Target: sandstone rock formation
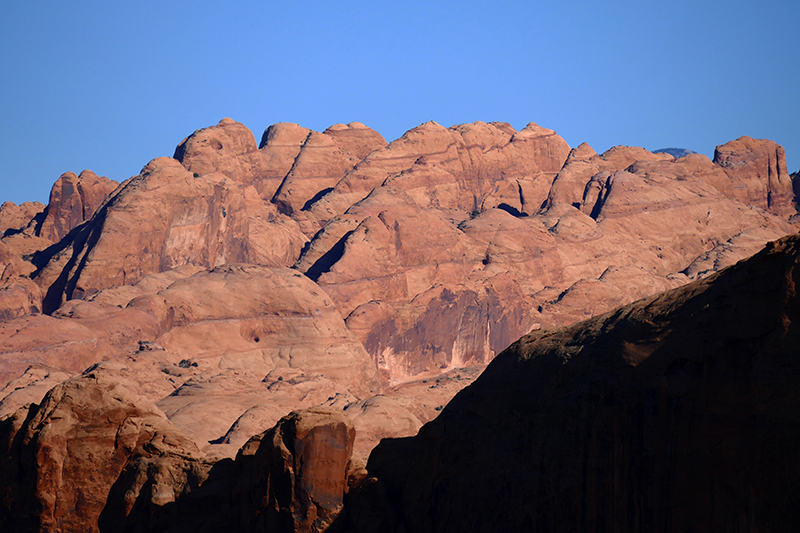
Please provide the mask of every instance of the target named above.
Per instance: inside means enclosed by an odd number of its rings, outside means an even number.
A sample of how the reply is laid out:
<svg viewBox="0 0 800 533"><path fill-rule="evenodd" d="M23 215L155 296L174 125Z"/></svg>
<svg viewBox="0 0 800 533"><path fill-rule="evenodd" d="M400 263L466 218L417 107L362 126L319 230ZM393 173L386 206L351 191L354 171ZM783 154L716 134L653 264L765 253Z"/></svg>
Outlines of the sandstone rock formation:
<svg viewBox="0 0 800 533"><path fill-rule="evenodd" d="M156 158L121 186L87 171L59 177L46 210L0 207L0 220L12 220L0 240L0 418L16 432L49 389L74 376L125 384L129 395L146 401L145 411L163 418L188 445L138 451L121 465L98 523L104 530L191 529L236 523L247 529L263 527L267 514L290 529L331 522L336 506L261 503L240 484L261 438L288 413L300 409L329 409L347 416L357 434L348 440L350 484L363 478L367 455L382 438L409 436L438 415L459 389L474 381L486 364L516 339L533 330L569 324L709 275L757 251L765 242L795 232L782 149L770 141L739 140L720 147L714 162L697 153L678 158L633 147L615 147L599 155L585 143L572 150L555 132L532 123L519 132L506 123L472 123L445 128L431 121L390 143L361 123L337 124L320 133L288 122L268 127L258 144L251 130L228 118L217 124L197 131L178 145L174 158ZM291 423L282 422L274 437L290 452L272 466L293 462ZM254 505L245 512L227 497L234 488ZM204 514L215 499L223 503L215 519Z"/></svg>
<svg viewBox="0 0 800 533"><path fill-rule="evenodd" d="M534 530L561 531L792 530L800 518L795 501L800 475L798 420L800 397L794 384L800 372L795 350L800 340L800 300L795 289L800 273L800 236L778 240L752 258L710 277L566 328L533 332L496 358L475 383L457 395L436 420L424 426L416 438L382 442L369 458L369 475L347 509L353 531L393 531Z"/></svg>
<svg viewBox="0 0 800 533"><path fill-rule="evenodd" d="M288 415L266 434L256 436L246 443L237 457L242 469L234 495L241 508L240 515L246 519L239 526L244 531L291 531L301 533L320 532L328 530L342 509L355 434L352 423L343 414L323 409L310 409Z"/></svg>
<svg viewBox="0 0 800 533"><path fill-rule="evenodd" d="M10 230L20 230L26 227L36 215L42 212L45 208L44 204L37 202L25 202L18 206L12 202L4 202L0 207L0 234L3 234Z"/></svg>
<svg viewBox="0 0 800 533"><path fill-rule="evenodd" d="M111 378L102 368L58 384L47 394L40 405L23 406L0 422L0 489L3 495L0 512L4 527L14 531L67 531L218 530L236 523L240 531L323 531L335 520L343 505L354 440L354 425L340 412L318 409L295 412L283 418L274 428L251 438L240 451L233 465L230 458L216 464L202 459L198 449L154 405L131 390L118 376Z"/></svg>
<svg viewBox="0 0 800 533"><path fill-rule="evenodd" d="M763 228L764 241L793 232L787 222L731 199L729 177L706 157L696 153L677 160L667 154L655 155L640 148L616 147L598 156L586 145L574 150L561 172L555 178L542 211L530 217L514 216L510 206L472 214L435 207L397 186L401 177L389 179L343 213L332 218L307 246L295 266L326 289L386 377L394 380L465 365L486 363L516 337L536 327L569 323L687 281L680 272L715 246L753 228ZM545 306L575 283L595 279L606 291L587 293L571 306ZM609 271L638 271L642 276L600 276ZM737 250L739 260L756 250Z"/></svg>
<svg viewBox="0 0 800 533"><path fill-rule="evenodd" d="M386 141L376 132L359 123L336 125L321 133L287 123L273 125L265 131L259 147L250 129L226 117L218 125L199 130L178 145L174 157L191 172L200 176L213 172L218 172L240 183L254 186L264 200L273 199L283 212L289 214L300 209L320 192L330 187L358 162L371 152L386 145Z"/></svg>
<svg viewBox="0 0 800 533"><path fill-rule="evenodd" d="M96 362L120 357L115 350L86 327L77 323L44 315L30 315L0 322L0 354L2 361L0 368L0 381L4 384L21 375L30 367L42 365L64 371L81 371Z"/></svg>
<svg viewBox="0 0 800 533"><path fill-rule="evenodd" d="M33 254L34 273L17 261L16 271L33 276L42 294L16 289L5 313L11 318L39 309L51 314L69 298L91 298L102 290L127 291L143 278L183 266L210 269L221 264L242 263L296 267L325 289L386 380L403 380L469 364L483 364L529 328L562 323L625 303L616 298L586 304L578 314L546 305L578 281L598 279L608 269L636 268L661 278L639 285L654 290L676 285L681 271L716 246L756 227L773 237L793 231L788 224L736 200L761 202L741 192L767 187L772 166L779 177L782 153L759 140L717 152L725 168L696 153L679 159L638 148L616 147L598 156L587 144L572 150L553 131L531 124L519 132L504 123L476 123L447 128L427 122L387 146L379 134L358 123L336 125L321 133L285 123L268 128L259 147L247 127L225 118L218 125L195 132L177 147L174 159L158 158L113 193L94 217L55 246ZM644 295L643 291L627 291L619 277L605 279L606 294ZM758 171L747 183L725 171L739 165L742 160ZM660 220L671 217L668 232ZM62 189L72 182L62 176Z"/></svg>
<svg viewBox="0 0 800 533"><path fill-rule="evenodd" d="M506 123L476 123L446 128L434 122L429 122L411 130L385 148L369 155L350 172L328 193L310 206L311 213L323 222L346 211L348 207L366 197L372 189L386 183L408 191L423 207L458 209L468 212L493 207L505 203L519 210L522 206L521 190L529 190L533 195L525 201L535 204L543 195L569 153L569 146L554 132L532 123L518 133Z"/></svg>
<svg viewBox="0 0 800 533"><path fill-rule="evenodd" d="M793 232L787 221L739 201L751 199L741 192L768 186L771 149L780 175L781 151L763 140L718 150L725 168L696 153L678 159L632 147L615 147L598 156L586 143L572 150L554 132L533 124L518 132L506 123L476 123L445 128L434 123L422 124L388 146L379 134L361 124L335 125L320 133L290 123L267 128L260 144L245 126L225 118L217 125L197 131L177 146L174 159L159 157L101 201L87 192L99 179L87 170L78 177L66 173L55 185L47 217L38 229L67 228L92 215L56 244L28 229L0 240L0 314L13 326L5 340L3 374L6 383L32 366L55 364L60 371L77 372L102 359L125 361L146 395L159 402L206 451L231 455L249 436L247 432L264 430L292 408L367 402L371 396L403 382L423 380L466 365L484 365L513 340L532 329L567 324L713 272L754 252L763 242ZM331 317L343 318L350 337L343 346L376 372L367 388L351 380L372 370L331 377L317 355L282 370L273 365L309 331L291 325L285 338L273 331L256 347L241 334L273 306L284 290L327 300L292 323L330 324ZM201 286L217 276L227 277L233 290L262 294L266 307L252 306L250 317L233 310L225 294L206 301ZM291 267L315 283L297 284L289 274L257 274L254 279L282 279L282 288L268 296L244 279L254 267L207 271L233 264ZM231 399L212 423L194 430L197 411L226 404L221 398ZM748 178L730 177L731 162L766 171ZM343 340L341 324L329 329ZM429 404L418 420L433 416ZM313 340L311 351L327 349Z"/></svg>
<svg viewBox="0 0 800 533"><path fill-rule="evenodd" d="M383 387L368 353L348 329L329 297L315 284L297 272L284 268L229 265L187 276L194 269L178 268L183 275L169 272L146 278L132 288L139 290L129 300L119 299L124 293L112 289L99 292L92 301L72 300L61 306L52 316L36 315L0 323L6 382L32 365L49 365L77 373L103 358L122 361L127 369L125 377L137 381L140 392L156 402L203 450L222 437L220 454L232 454L253 434L270 427L287 412L297 408L318 406L333 398L345 403L369 398ZM269 415L260 417L258 430L232 438L225 434L245 412L262 404L270 406ZM175 279L166 288L158 289L170 279Z"/></svg>
<svg viewBox="0 0 800 533"><path fill-rule="evenodd" d="M6 279L0 282L0 321L8 320L31 314L38 314L41 310L41 302L42 300L40 288L32 281L24 276L17 276L9 275Z"/></svg>
<svg viewBox="0 0 800 533"><path fill-rule="evenodd" d="M735 197L745 203L757 206L787 218L795 214L793 183L786 167L784 148L772 141L744 136L717 147L715 151L714 162L722 167L731 180Z"/></svg>
<svg viewBox="0 0 800 533"><path fill-rule="evenodd" d="M128 461L133 457L172 454L184 457L200 455L191 442L180 434L155 406L138 397L117 380L105 380L102 375L90 373L55 386L46 396L41 405L21 408L0 424L0 466L3 500L0 510L0 518L5 527L14 531L98 531L98 519L106 504L106 497ZM163 504L175 498L175 479L170 479L161 492L153 495Z"/></svg>
<svg viewBox="0 0 800 533"><path fill-rule="evenodd" d="M272 265L292 264L306 239L291 220L275 220L275 207L260 200L254 188L231 181L224 175L214 172L196 178L174 159L158 158L147 165L140 175L126 182L90 221L63 242L63 249L34 277L48 287L44 303L45 311L52 312L67 299L85 297L105 288L136 283L145 276L188 264L209 268L226 263L248 262Z"/></svg>
<svg viewBox="0 0 800 533"><path fill-rule="evenodd" d="M234 461L229 459L211 465L188 454L178 455L175 450L166 450L159 454L139 455L129 462L109 495L109 501L99 520L100 531L217 531L234 529L238 531L324 532L341 511L353 442L353 425L340 413L322 409L309 409L288 414L273 428L254 436L242 447Z"/></svg>
<svg viewBox="0 0 800 533"><path fill-rule="evenodd" d="M78 176L71 172L64 173L52 187L49 201L42 224L37 234L54 242L58 242L71 230L80 224L90 219L106 198L110 194L119 186L119 182L98 176L90 170L85 170Z"/></svg>

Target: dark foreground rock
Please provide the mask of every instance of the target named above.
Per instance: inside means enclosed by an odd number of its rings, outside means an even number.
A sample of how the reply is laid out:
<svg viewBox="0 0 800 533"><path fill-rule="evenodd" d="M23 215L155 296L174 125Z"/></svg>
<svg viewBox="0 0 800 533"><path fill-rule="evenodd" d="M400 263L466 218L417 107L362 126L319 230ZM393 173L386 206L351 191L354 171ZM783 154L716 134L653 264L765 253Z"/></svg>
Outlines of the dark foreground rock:
<svg viewBox="0 0 800 533"><path fill-rule="evenodd" d="M259 531L314 532L326 530L335 520L343 505L355 435L354 426L343 413L318 407L286 415L274 428L251 438L233 459L214 461L202 457L194 443L169 421L157 407L107 375L100 369L66 381L52 389L39 405L26 405L0 422L0 520L4 531L27 532L107 531L111 532L170 531Z"/></svg>
<svg viewBox="0 0 800 533"><path fill-rule="evenodd" d="M457 395L438 418L425 426L416 437L383 441L369 458L369 476L352 496L347 507L351 530L359 532L396 531L587 531L794 531L800 522L800 455L800 392L796 386L800 377L800 300L796 291L800 277L800 237L795 236L772 243L758 255L710 277L566 328L531 333L497 357L475 383Z"/></svg>

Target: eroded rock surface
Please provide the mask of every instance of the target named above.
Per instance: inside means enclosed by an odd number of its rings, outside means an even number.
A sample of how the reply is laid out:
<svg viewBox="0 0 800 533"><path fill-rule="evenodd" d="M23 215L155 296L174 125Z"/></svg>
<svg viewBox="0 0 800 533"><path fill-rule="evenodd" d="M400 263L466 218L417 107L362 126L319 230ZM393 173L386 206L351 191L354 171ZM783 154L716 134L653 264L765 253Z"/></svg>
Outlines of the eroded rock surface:
<svg viewBox="0 0 800 533"><path fill-rule="evenodd" d="M326 530L341 511L346 490L355 433L352 423L341 412L317 408L293 412L271 429L248 439L235 460L210 461L203 459L192 441L183 435L153 403L135 392L135 387L100 367L59 384L47 393L40 404L23 405L0 421L0 488L4 497L0 503L0 519L12 531L126 531L161 530L178 531L217 530L232 526L241 531L317 532ZM53 377L50 373L32 372L28 379L39 382Z"/></svg>
<svg viewBox="0 0 800 533"><path fill-rule="evenodd" d="M794 384L800 373L795 347L800 339L800 301L795 289L800 273L800 236L777 241L752 258L709 277L566 328L536 332L522 338L494 360L475 383L457 395L436 420L424 426L416 438L382 442L370 457L367 477L347 511L354 531L548 530L557 531L791 530L800 518L795 502L800 469L797 453L800 397Z"/></svg>
<svg viewBox="0 0 800 533"><path fill-rule="evenodd" d="M106 497L128 461L134 458L172 453L185 457L200 454L191 441L181 435L154 405L139 397L117 380L107 380L100 374L90 373L67 381L49 391L40 404L21 408L0 423L2 441L0 465L3 500L0 511L4 526L14 531L98 531L98 519L106 504ZM162 504L167 503L177 488L171 479L158 496Z"/></svg>
<svg viewBox="0 0 800 533"><path fill-rule="evenodd" d="M720 166L730 178L734 196L745 203L757 206L787 218L796 213L792 180L787 170L784 148L776 143L765 139L754 139L744 135L738 139L719 146L715 150L714 162Z"/></svg>
<svg viewBox="0 0 800 533"><path fill-rule="evenodd" d="M345 414L356 430L348 474L351 484L363 478L365 458L381 438L411 436L509 344L529 331L574 323L663 290L709 276L757 251L765 242L796 232L782 149L774 143L743 138L719 147L714 161L696 153L677 158L633 147L615 147L599 155L585 143L571 150L555 132L531 123L519 132L506 123L472 123L445 128L431 121L388 144L378 133L359 123L337 124L319 133L289 122L268 127L258 144L251 130L229 118L194 133L177 146L174 158L155 159L121 186L87 171L58 179L45 214L28 205L0 207L0 220L12 221L0 239L0 386L0 412L17 431L25 421L24 405L41 401L47 389L87 369L109 382L123 383L157 410L194 446L191 459L180 446L160 454L137 455L125 464L100 522L102 528L179 529L174 518L192 516L182 527L188 530L226 522L255 525L226 498L216 519L202 514L218 495L233 490L234 457L253 435L262 435L291 411L322 408ZM276 512L287 528L313 527L311 506L296 514Z"/></svg>
<svg viewBox="0 0 800 533"><path fill-rule="evenodd" d="M316 532L326 531L335 520L342 508L355 433L352 423L343 414L330 410L316 408L293 413L281 419L276 426L265 434L256 436L245 444L237 458L241 470L235 496L241 503L240 516L246 517L241 530L254 531L273 531Z"/></svg>
<svg viewBox="0 0 800 533"><path fill-rule="evenodd" d="M33 219L37 215L44 211L45 205L40 202L24 202L18 205L13 202L4 202L0 207L0 234L3 234L10 230L12 231L24 229Z"/></svg>
<svg viewBox="0 0 800 533"><path fill-rule="evenodd" d="M84 170L77 176L71 172L64 173L55 183L51 190L49 201L42 224L38 231L39 235L54 242L59 242L71 230L91 218L107 197L119 186L119 182L98 176L90 170Z"/></svg>

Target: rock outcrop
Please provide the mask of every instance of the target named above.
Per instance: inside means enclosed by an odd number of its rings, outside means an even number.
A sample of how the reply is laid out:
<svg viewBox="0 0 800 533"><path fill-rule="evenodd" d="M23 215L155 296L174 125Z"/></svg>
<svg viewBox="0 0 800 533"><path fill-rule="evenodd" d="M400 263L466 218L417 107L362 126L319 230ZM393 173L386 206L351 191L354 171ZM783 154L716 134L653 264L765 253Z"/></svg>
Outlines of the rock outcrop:
<svg viewBox="0 0 800 533"><path fill-rule="evenodd" d="M336 518L344 485L338 472L332 489L318 498L304 479L305 459L295 454L297 425L314 418L313 427L347 419L347 478L351 485L364 478L366 457L382 438L409 437L429 421L500 352L525 333L575 323L661 291L703 279L757 251L765 242L797 231L782 149L774 143L743 138L719 147L714 162L697 153L678 158L633 147L616 147L598 155L587 143L571 149L555 132L532 123L519 132L508 124L476 122L447 128L429 121L390 143L361 123L337 124L319 133L289 122L270 126L260 138L230 118L195 132L178 145L173 158L154 158L139 174L119 185L88 171L59 177L46 210L3 204L0 213L0 323L0 421L9 438L7 494L25 494L21 512L7 506L4 517L24 530L64 520L63 508L84 497L72 479L41 514L18 470L42 432L26 425L53 398L44 393L94 379L104 391L124 383L126 402L166 423L161 434L181 434L167 446L156 445L147 429L125 460L112 454L116 474L106 471L93 503L74 518L104 530L192 530L239 525L244 531L279 523L288 530L344 526L343 515ZM365 481L378 492L358 492L384 510L393 506L380 494L383 481ZM261 478L248 478L256 466L275 481L265 502ZM321 410L278 423L290 411ZM89 463L70 458L77 471ZM22 444L23 425L33 444ZM79 422L64 431L77 435Z"/></svg>
<svg viewBox="0 0 800 533"><path fill-rule="evenodd" d="M33 219L37 215L43 212L45 208L44 204L37 202L24 202L18 206L12 202L4 202L0 207L0 235L10 231L21 230L27 226Z"/></svg>
<svg viewBox="0 0 800 533"><path fill-rule="evenodd" d="M325 405L330 399L351 402L359 398L366 399L379 392L382 386L375 367L366 351L348 329L329 297L308 279L289 269L229 266L181 280L152 297L144 296L133 300L128 307L155 306L171 324L170 329L154 340L173 364L189 360L202 372L180 385L178 389L158 403L174 423L195 439L200 447L212 450L213 441L236 449L250 436L238 432L236 439L227 434L245 413L262 405L259 432L274 425L281 416L294 409Z"/></svg>
<svg viewBox="0 0 800 533"><path fill-rule="evenodd" d="M62 243L62 249L35 276L39 283L48 287L44 303L45 310L50 313L68 299L86 297L105 288L136 283L145 276L188 264L208 268L227 263L254 263L274 266L293 264L306 239L294 223L286 219L277 220L275 207L261 201L254 187L242 185L217 172L195 177L176 161L168 158L157 158L147 165L139 176L133 178L116 192L88 223Z"/></svg>
<svg viewBox="0 0 800 533"><path fill-rule="evenodd" d="M9 277L0 283L0 321L4 321L32 314L36 314L41 312L41 304L42 298L40 288L32 281L25 276Z"/></svg>
<svg viewBox="0 0 800 533"><path fill-rule="evenodd" d="M607 172L611 173L625 169L635 162L648 160L667 161L674 159L668 154L654 154L643 148L636 147L616 146L599 155L585 142L570 153L566 162L559 171L550 188L544 205L544 209L550 209L560 204L569 205L580 208L586 203L583 199L590 180L597 174L601 172Z"/></svg>
<svg viewBox="0 0 800 533"><path fill-rule="evenodd" d="M720 166L730 178L735 197L744 203L757 206L781 216L788 218L796 213L792 180L787 170L784 148L773 141L762 139L753 139L744 135L738 139L716 147L714 162Z"/></svg>
<svg viewBox="0 0 800 533"><path fill-rule="evenodd" d="M0 369L0 383L6 383L23 374L29 367L42 365L63 371L79 372L96 362L120 357L119 353L101 339L90 329L76 322L39 314L20 317L0 322L0 355L2 362Z"/></svg>
<svg viewBox="0 0 800 533"><path fill-rule="evenodd" d="M730 198L730 179L720 167L696 153L677 160L666 154L652 154L641 148L616 147L598 156L587 145L576 149L555 179L542 211L526 218L510 206L473 213L436 207L398 186L404 173L387 180L344 213L333 217L305 248L295 267L324 287L387 378L398 380L470 364L485 364L515 338L536 327L566 324L688 281L681 271L718 244L757 227L766 240L793 232L788 222ZM550 305L576 282L604 290L570 292L570 304ZM755 251L733 248L738 260ZM602 276L606 272L638 272L630 276Z"/></svg>
<svg viewBox="0 0 800 533"><path fill-rule="evenodd" d="M4 359L2 377L9 381L31 366L43 365L77 373L100 360L120 361L126 370L117 375L137 382L140 392L159 405L199 448L215 455L232 455L249 437L274 425L282 416L293 409L325 405L330 401L342 407L359 399L366 400L381 391L384 385L368 353L346 326L332 300L309 279L290 269L248 265L227 265L208 272L186 267L147 277L128 291L110 290L98 292L91 301L70 300L51 315L26 316L0 323L0 351ZM249 426L250 433L232 429L248 418L259 413Z"/></svg>
<svg viewBox="0 0 800 533"><path fill-rule="evenodd" d="M321 133L289 123L276 124L265 130L260 146L256 145L254 136L245 126L226 117L218 125L199 130L178 145L173 156L191 172L200 176L216 171L239 183L254 186L264 200L274 200L283 213L289 214L301 209L320 192L331 187L361 160L371 152L386 145L386 141L376 132L359 123L336 125Z"/></svg>
<svg viewBox="0 0 800 533"><path fill-rule="evenodd" d="M353 425L340 413L322 408L291 412L269 430L254 436L240 449L235 460L227 459L212 465L188 454L180 455L177 450L168 450L159 454L140 455L128 463L109 495L109 500L99 522L101 531L173 531L177 532L234 530L245 531L301 532L306 533L326 531L340 513L347 488L347 479L354 436Z"/></svg>
<svg viewBox="0 0 800 533"><path fill-rule="evenodd" d="M354 531L394 531L533 530L562 531L791 530L800 520L794 497L800 487L800 462L795 451L800 442L800 397L794 385L800 372L795 350L800 340L800 302L795 288L800 278L800 237L794 236L772 243L756 256L712 276L566 328L535 332L521 339L493 361L475 383L457 395L436 420L426 425L415 438L381 442L369 459L368 476L346 509Z"/></svg>
<svg viewBox="0 0 800 533"><path fill-rule="evenodd" d="M273 199L278 208L285 214L290 215L301 210L310 205L322 194L332 189L340 179L371 152L386 146L386 141L376 132L359 123L352 123L347 125L338 125L332 126L322 133L310 131L292 167L283 180Z"/></svg>
<svg viewBox="0 0 800 533"><path fill-rule="evenodd" d="M78 225L90 219L94 213L104 201L120 184L116 181L103 177L98 176L90 170L85 170L77 176L71 172L64 173L55 183L51 190L49 201L41 227L37 230L38 235L48 239L55 243L59 241Z"/></svg>
<svg viewBox="0 0 800 533"><path fill-rule="evenodd" d="M531 124L519 132L507 124L479 122L447 128L427 122L388 145L379 134L361 124L335 125L320 133L285 122L267 128L259 145L249 129L231 119L195 132L176 147L175 158L157 158L104 199L88 193L91 183L107 183L90 172L60 177L40 230L73 228L56 245L28 230L4 237L0 245L0 316L25 322L40 311L61 321L88 327L85 343L74 344L60 369L74 373L93 357L128 357L133 341L163 343L168 354L158 364L174 365L185 359L214 366L240 352L210 335L201 347L184 328L210 328L213 321L175 327L158 292L193 274L233 263L295 268L322 288L380 374L383 385L432 376L467 365L484 365L512 341L532 329L566 324L710 273L753 252L764 241L793 232L782 211L780 217L743 202L761 202L760 195L785 166L781 151L767 141L738 141L720 148L716 164L698 153L678 158L633 147L616 147L598 155L586 143L572 150L551 130ZM313 370L301 379L320 394L343 398L354 391ZM252 420L273 423L282 415L283 403L267 416L259 401L239 405L237 417L254 408ZM9 380L32 365L53 363L48 357L14 356L6 375ZM201 439L200 445L225 435L230 449L247 436L228 425L219 435ZM203 371L176 370L171 383L179 389L190 377L196 385ZM229 373L232 396L250 380ZM144 378L154 393L167 384L161 379ZM68 302L81 299L96 302L92 307ZM27 346L41 355L43 343ZM272 370L259 367L260 381ZM107 306L130 306L120 313ZM102 325L104 312L115 318Z"/></svg>
<svg viewBox="0 0 800 533"><path fill-rule="evenodd" d="M239 531L280 531L304 533L328 531L342 509L355 434L354 426L343 414L323 409L310 409L287 415L271 430L248 441L237 456L236 460L240 470L234 495L240 509L239 516L243 518Z"/></svg>
<svg viewBox="0 0 800 533"><path fill-rule="evenodd" d="M252 437L241 449L235 460L206 461L196 447L155 406L100 368L55 386L40 403L22 407L0 421L0 516L5 527L15 531L179 531L218 530L236 524L239 531L317 532L326 530L341 511L347 484L355 433L352 423L340 412L318 408L290 413L272 429Z"/></svg>
<svg viewBox="0 0 800 533"><path fill-rule="evenodd" d="M144 401L117 380L107 380L100 374L90 373L55 386L45 397L41 404L20 409L0 423L0 481L3 497L0 514L4 528L15 531L98 531L98 519L106 504L106 497L128 462L137 457L162 456L166 454L184 458L200 455L192 442L180 434L155 406ZM168 484L152 487L153 497L163 505L175 499L176 479L170 479Z"/></svg>
<svg viewBox="0 0 800 533"><path fill-rule="evenodd" d="M319 220L326 221L345 212L350 206L366 197L374 188L386 183L405 190L424 207L456 209L468 212L494 207L504 203L518 210L522 210L522 190L530 191L529 204L541 203L548 187L569 153L569 146L554 132L532 123L518 133L508 124L479 122L446 128L434 122L429 122L411 130L385 148L372 153L336 184L334 188L310 206L310 212Z"/></svg>

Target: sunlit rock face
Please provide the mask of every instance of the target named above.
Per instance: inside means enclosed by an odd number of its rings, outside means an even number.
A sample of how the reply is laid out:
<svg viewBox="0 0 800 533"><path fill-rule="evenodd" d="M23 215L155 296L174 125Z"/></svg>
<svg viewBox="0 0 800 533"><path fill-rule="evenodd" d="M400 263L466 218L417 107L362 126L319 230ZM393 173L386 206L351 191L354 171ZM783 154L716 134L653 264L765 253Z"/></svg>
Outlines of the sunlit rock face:
<svg viewBox="0 0 800 533"><path fill-rule="evenodd" d="M730 179L734 197L745 203L757 206L784 217L788 217L796 213L792 180L787 170L785 158L785 151L783 147L772 141L764 139L754 139L744 136L719 146L715 150L714 162L721 166Z"/></svg>
<svg viewBox="0 0 800 533"><path fill-rule="evenodd" d="M621 145L598 155L586 143L572 150L555 132L532 123L519 132L506 123L474 123L447 128L429 121L390 143L361 123L339 124L319 133L288 122L267 128L259 145L248 128L228 118L214 126L199 130L180 143L173 158L158 158L101 201L81 189L100 191L102 179L89 172L60 178L39 233L72 230L59 244L27 254L30 262L13 258L23 240L17 235L6 237L11 271L32 277L37 286L8 286L3 305L9 318L39 311L50 314L70 299L85 299L107 289L134 286L145 277L188 266L209 270L228 263L294 267L326 291L386 382L398 382L471 364L485 364L513 340L533 328L568 323L689 280L684 270L718 246L726 246L727 262L754 252L754 246L741 247L743 233L766 240L791 233L783 151L773 143L743 138L719 147L714 163L698 153L679 158ZM575 283L588 287L588 279L603 291L572 291L563 306L560 300ZM628 276L604 275L608 272L642 273ZM691 275L713 271L693 269Z"/></svg>
<svg viewBox="0 0 800 533"><path fill-rule="evenodd" d="M532 331L573 324L653 294L702 279L760 250L766 242L796 232L782 149L774 143L743 138L719 147L714 161L696 153L680 157L620 145L598 155L587 143L571 149L555 132L532 123L519 131L504 122L480 122L447 127L429 121L391 142L361 123L337 124L320 133L289 122L267 127L259 141L246 126L227 119L195 132L178 144L173 156L149 161L138 175L120 184L86 171L57 179L48 205L0 206L0 416L15 435L53 387L95 375L109 384L121 383L192 445L192 460L179 449L144 457L105 480L125 489L98 523L137 523L141 512L165 521L173 509L193 509L198 524L208 500L183 500L183 494L232 474L227 470L252 435L262 435L292 411L322 408L344 413L355 429L347 477L351 485L364 478L367 457L381 438L412 436L513 341ZM60 519L49 510L34 521ZM12 453L9 466L22 460Z"/></svg>
<svg viewBox="0 0 800 533"><path fill-rule="evenodd" d="M56 182L51 190L49 202L41 226L38 230L38 234L54 242L58 242L74 228L91 218L107 197L119 186L118 182L104 177L100 177L91 171L85 170L77 176L71 172L63 174Z"/></svg>

